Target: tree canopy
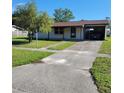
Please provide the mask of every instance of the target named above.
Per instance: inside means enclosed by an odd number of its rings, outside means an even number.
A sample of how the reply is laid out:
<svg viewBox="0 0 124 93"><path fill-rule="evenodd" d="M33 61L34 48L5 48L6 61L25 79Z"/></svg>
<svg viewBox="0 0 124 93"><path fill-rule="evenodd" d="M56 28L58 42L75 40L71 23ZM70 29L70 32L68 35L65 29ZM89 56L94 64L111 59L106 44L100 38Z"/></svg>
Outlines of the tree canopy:
<svg viewBox="0 0 124 93"><path fill-rule="evenodd" d="M17 6L17 7L12 16L14 17L12 17L13 21L13 25L16 25L27 30L27 31L32 32L32 33L36 31L36 29L39 31L43 32L47 32L46 33L51 31L51 27L53 23L53 21L46 12L38 13L37 8L35 2L31 1L25 4L26 5L21 5ZM32 38L29 34L29 42L30 42Z"/></svg>
<svg viewBox="0 0 124 93"><path fill-rule="evenodd" d="M50 18L48 14L46 12L42 12L38 14L37 18L37 22L36 23L38 31L47 33L51 31L51 26L53 25L53 21L52 18Z"/></svg>
<svg viewBox="0 0 124 93"><path fill-rule="evenodd" d="M35 28L35 19L37 14L37 10L36 6L34 2L28 2L27 4L23 5L21 5L17 6L17 7L13 14L13 24L23 28L29 31L33 31Z"/></svg>
<svg viewBox="0 0 124 93"><path fill-rule="evenodd" d="M54 14L54 20L57 22L66 22L72 20L70 19L74 19L74 16L71 10L66 8L65 9L59 8L60 9L55 9L54 12L53 16Z"/></svg>

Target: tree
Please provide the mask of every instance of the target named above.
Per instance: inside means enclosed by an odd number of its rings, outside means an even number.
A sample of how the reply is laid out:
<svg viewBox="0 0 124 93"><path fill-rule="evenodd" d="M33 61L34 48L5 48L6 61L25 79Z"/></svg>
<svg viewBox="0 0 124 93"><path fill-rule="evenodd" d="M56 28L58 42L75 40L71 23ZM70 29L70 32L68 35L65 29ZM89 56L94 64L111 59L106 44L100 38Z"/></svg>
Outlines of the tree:
<svg viewBox="0 0 124 93"><path fill-rule="evenodd" d="M17 25L18 26L23 28L29 32L29 36L28 34L29 38L29 42L30 42L32 41L32 37L31 32L32 34L34 30L35 32L36 27L36 23L35 25L36 21L37 9L35 3L32 1L28 2L27 4L23 5L21 5L17 6L17 7L13 14L13 24Z"/></svg>
<svg viewBox="0 0 124 93"><path fill-rule="evenodd" d="M27 29L24 23L25 23L26 13L27 15L27 10L25 5L18 5L16 8L16 9L13 14L12 17L13 25L16 25L21 27Z"/></svg>
<svg viewBox="0 0 124 93"><path fill-rule="evenodd" d="M46 12L41 12L43 13L39 13L37 17L37 23L36 21L37 30L40 32L48 33L48 35L51 30L51 26L53 25L53 22L52 18L50 18Z"/></svg>
<svg viewBox="0 0 124 93"><path fill-rule="evenodd" d="M28 34L29 38L29 44L32 40L32 35L33 37L32 32L33 34L36 30L37 29L39 31L45 32L47 33L51 31L51 27L53 23L53 21L48 15L46 12L40 13L38 13L35 3L32 1L28 2L27 4L23 5L21 5L17 6L17 7L12 16L13 16L13 24L25 29L26 30L30 33Z"/></svg>
<svg viewBox="0 0 124 93"><path fill-rule="evenodd" d="M61 8L53 10L55 11L53 15L54 15L55 18L53 19L57 22L65 22L69 21L74 18L73 14L71 10L66 8L64 9Z"/></svg>

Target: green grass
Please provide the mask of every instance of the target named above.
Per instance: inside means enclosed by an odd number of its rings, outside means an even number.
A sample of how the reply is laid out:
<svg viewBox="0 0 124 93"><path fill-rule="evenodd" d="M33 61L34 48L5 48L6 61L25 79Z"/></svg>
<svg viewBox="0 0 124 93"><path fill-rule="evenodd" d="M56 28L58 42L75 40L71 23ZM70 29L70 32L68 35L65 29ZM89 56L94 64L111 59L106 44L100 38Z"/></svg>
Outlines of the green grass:
<svg viewBox="0 0 124 93"><path fill-rule="evenodd" d="M12 52L13 50L12 59L12 65L13 67L22 65L26 64L30 64L31 63L36 62L41 59L50 55L54 53L48 52L44 52L34 51L24 50L14 49L13 47Z"/></svg>
<svg viewBox="0 0 124 93"><path fill-rule="evenodd" d="M99 53L108 54L112 53L111 52L111 37L108 37L102 44L100 48Z"/></svg>
<svg viewBox="0 0 124 93"><path fill-rule="evenodd" d="M110 58L102 57L97 57L95 61L91 70L91 72L95 81L96 86L97 84L98 90L99 92L102 93L111 93L111 59Z"/></svg>
<svg viewBox="0 0 124 93"><path fill-rule="evenodd" d="M28 39L28 37L26 36L12 36L12 39Z"/></svg>
<svg viewBox="0 0 124 93"><path fill-rule="evenodd" d="M57 50L62 50L71 46L76 43L74 42L68 41L66 42L53 47L48 48L48 49Z"/></svg>
<svg viewBox="0 0 124 93"><path fill-rule="evenodd" d="M20 38L13 38L12 42L13 46L16 46L16 47L25 47L25 48L43 48L43 47L46 47L50 45L52 45L61 42L62 41L38 40L38 44L37 44L37 41L36 40L34 40L31 43L29 43L28 39L20 37ZM38 45L38 46L37 46Z"/></svg>

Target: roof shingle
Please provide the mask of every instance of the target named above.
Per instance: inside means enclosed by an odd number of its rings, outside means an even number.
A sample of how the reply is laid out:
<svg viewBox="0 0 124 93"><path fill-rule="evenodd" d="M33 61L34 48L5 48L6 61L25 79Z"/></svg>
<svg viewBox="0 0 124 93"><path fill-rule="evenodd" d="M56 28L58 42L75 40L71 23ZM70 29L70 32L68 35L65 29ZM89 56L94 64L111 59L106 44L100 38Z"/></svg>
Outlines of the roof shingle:
<svg viewBox="0 0 124 93"><path fill-rule="evenodd" d="M80 26L88 24L108 24L108 20L81 20L83 21L78 21L64 22L60 22L54 23L53 27L60 27L73 26Z"/></svg>

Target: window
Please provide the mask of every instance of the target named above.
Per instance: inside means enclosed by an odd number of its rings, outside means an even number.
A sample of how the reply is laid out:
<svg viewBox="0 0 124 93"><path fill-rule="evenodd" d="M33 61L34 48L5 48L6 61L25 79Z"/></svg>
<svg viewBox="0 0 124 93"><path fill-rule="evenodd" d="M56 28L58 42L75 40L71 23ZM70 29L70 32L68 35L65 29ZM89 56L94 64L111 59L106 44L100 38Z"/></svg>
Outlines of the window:
<svg viewBox="0 0 124 93"><path fill-rule="evenodd" d="M62 28L58 28L57 26L54 30L54 33L57 34L63 34L64 29Z"/></svg>
<svg viewBox="0 0 124 93"><path fill-rule="evenodd" d="M59 34L59 32L58 28L55 28L54 31L55 34Z"/></svg>

